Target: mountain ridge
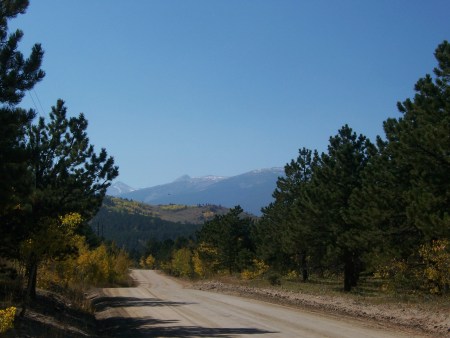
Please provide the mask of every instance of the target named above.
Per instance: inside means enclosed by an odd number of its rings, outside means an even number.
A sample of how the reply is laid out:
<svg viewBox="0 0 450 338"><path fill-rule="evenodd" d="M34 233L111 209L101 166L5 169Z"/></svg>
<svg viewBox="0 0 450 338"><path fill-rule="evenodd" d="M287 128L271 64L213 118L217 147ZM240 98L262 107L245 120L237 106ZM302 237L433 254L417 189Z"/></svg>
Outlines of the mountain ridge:
<svg viewBox="0 0 450 338"><path fill-rule="evenodd" d="M128 193L137 190L124 183L120 181L118 181L114 183L107 189L107 195L112 196L118 196L121 194Z"/></svg>
<svg viewBox="0 0 450 338"><path fill-rule="evenodd" d="M284 175L284 170L280 167L274 167L272 168L257 169L242 174L229 177L211 175L200 177L191 177L188 175L184 175L169 183L159 185L147 188L139 189L115 195L117 197L130 199L150 204L178 204L191 205L208 204L221 205L230 208L239 205L247 212L251 213L257 216L261 214L261 209L269 204L273 199L272 194L276 187L276 182L279 177Z"/></svg>

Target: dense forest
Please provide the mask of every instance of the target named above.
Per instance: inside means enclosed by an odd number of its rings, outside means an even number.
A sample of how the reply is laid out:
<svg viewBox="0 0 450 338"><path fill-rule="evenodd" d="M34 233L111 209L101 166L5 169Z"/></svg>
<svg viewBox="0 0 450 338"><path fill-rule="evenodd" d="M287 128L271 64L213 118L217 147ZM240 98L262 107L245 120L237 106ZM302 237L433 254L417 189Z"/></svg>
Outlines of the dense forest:
<svg viewBox="0 0 450 338"><path fill-rule="evenodd" d="M183 248L175 248L168 260L158 265L177 275L196 276L202 277L218 273L239 273L245 276L260 276L268 271L299 276L306 283L312 274L342 276L343 288L347 292L358 285L361 275L377 277L393 289L441 294L449 292L450 273L450 44L445 40L435 51L437 66L434 70L434 76L426 75L415 83L415 96L398 103L400 117L387 119L383 124L385 134L372 141L345 124L335 135L330 137L327 152L320 153L316 150L301 148L297 157L285 166L285 176L279 178L273 196L275 201L263 209L263 216L257 221L242 216L242 209L238 207L205 223L197 234L196 243L190 242ZM148 249L147 253L151 259L157 251Z"/></svg>

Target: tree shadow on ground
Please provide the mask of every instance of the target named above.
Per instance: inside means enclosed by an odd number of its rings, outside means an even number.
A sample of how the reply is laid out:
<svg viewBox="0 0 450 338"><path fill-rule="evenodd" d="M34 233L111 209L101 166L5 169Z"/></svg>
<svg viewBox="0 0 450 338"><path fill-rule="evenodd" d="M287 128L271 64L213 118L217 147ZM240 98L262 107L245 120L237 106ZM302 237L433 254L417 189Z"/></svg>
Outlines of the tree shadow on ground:
<svg viewBox="0 0 450 338"><path fill-rule="evenodd" d="M93 300L92 304L97 312L100 312L108 308L123 307L151 307L174 306L179 306L197 304L190 302L178 302L166 301L156 298L146 298L124 297L100 297L94 300Z"/></svg>
<svg viewBox="0 0 450 338"><path fill-rule="evenodd" d="M0 335L0 337L10 338L14 338L18 337L23 338L50 337L59 338L75 338L96 337L97 323L93 314L71 306L68 299L49 291L37 290L38 293L35 300L31 302L24 316L25 317L15 317L14 328Z"/></svg>
<svg viewBox="0 0 450 338"><path fill-rule="evenodd" d="M52 317L46 317L40 314L33 313L29 310L24 317L20 317L15 320L14 328L4 333L0 334L0 337L5 338L34 338L38 337L73 338L98 337L94 334L96 330L95 326L87 328L74 326L71 325L66 322L58 322Z"/></svg>
<svg viewBox="0 0 450 338"><path fill-rule="evenodd" d="M150 317L140 318L132 318L114 317L99 321L100 328L99 332L102 337L141 337L220 337L224 338L231 337L238 335L267 334L272 334L276 332L252 328L216 328L196 326L178 326L174 325L178 320L161 320Z"/></svg>

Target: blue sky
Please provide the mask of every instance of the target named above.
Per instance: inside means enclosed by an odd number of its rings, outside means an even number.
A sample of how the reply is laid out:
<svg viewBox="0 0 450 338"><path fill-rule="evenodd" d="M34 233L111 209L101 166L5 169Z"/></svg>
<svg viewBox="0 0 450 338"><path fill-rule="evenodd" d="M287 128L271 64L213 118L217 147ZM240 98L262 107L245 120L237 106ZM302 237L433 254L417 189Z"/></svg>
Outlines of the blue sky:
<svg viewBox="0 0 450 338"><path fill-rule="evenodd" d="M97 150L104 146L120 167L120 180L136 188L148 187L169 182L184 174L193 176L216 175L230 176L261 168L280 167L297 156L299 148L305 147L325 151L330 137L346 122L356 131L372 138L383 133L382 122L389 117L399 117L395 103L412 96L415 82L435 67L434 50L439 43L450 38L450 0L309 1L259 0L194 0L126 1L32 0L27 12L10 23L11 28L20 28L26 33L19 48L27 55L33 43L40 42L45 50L43 67L47 75L22 102L25 107L37 107L40 114L45 116L59 97L65 100L70 115L84 112L89 122L88 135Z"/></svg>

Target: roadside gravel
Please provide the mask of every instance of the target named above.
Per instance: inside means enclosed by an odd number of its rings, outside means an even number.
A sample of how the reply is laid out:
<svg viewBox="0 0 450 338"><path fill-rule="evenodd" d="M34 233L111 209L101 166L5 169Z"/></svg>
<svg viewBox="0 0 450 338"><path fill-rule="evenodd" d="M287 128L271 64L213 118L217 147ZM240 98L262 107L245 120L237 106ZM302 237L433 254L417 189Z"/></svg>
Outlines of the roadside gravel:
<svg viewBox="0 0 450 338"><path fill-rule="evenodd" d="M346 297L314 295L302 293L287 291L277 288L258 288L215 281L195 282L190 288L201 290L210 291L267 301L279 304L305 308L314 311L326 312L331 314L344 315L351 317L369 319L379 323L382 322L389 325L412 329L435 336L450 337L450 309L444 311L438 307L436 309L428 308L423 308L417 305L405 304L396 304L388 303L375 305Z"/></svg>

